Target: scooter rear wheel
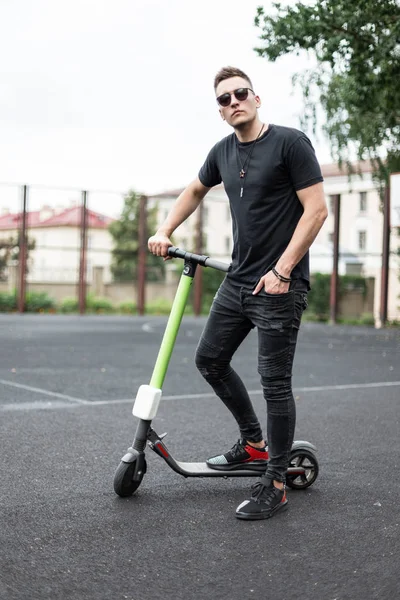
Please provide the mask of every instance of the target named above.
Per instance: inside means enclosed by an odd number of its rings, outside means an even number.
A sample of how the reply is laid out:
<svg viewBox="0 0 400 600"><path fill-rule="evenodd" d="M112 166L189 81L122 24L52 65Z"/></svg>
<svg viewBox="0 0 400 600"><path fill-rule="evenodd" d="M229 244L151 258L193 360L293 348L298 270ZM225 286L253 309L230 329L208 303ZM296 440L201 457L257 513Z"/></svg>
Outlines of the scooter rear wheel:
<svg viewBox="0 0 400 600"><path fill-rule="evenodd" d="M134 494L140 485L146 470L146 463L144 460L144 467L140 476L134 480L133 478L135 474L136 465L136 461L126 463L121 461L115 473L114 480L114 492L121 497L128 497Z"/></svg>
<svg viewBox="0 0 400 600"><path fill-rule="evenodd" d="M319 468L318 460L313 452L307 449L302 449L300 448L291 452L289 460L289 467L296 468L300 468L304 469L304 473L299 475L287 475L286 480L287 486L293 489L305 489L314 483L318 476Z"/></svg>

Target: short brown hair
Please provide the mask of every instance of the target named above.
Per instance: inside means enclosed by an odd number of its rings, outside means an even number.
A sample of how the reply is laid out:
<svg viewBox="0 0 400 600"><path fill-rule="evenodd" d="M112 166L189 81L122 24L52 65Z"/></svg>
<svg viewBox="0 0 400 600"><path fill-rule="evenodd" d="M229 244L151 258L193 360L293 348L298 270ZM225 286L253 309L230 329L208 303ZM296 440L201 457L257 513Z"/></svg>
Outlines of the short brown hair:
<svg viewBox="0 0 400 600"><path fill-rule="evenodd" d="M249 84L252 89L253 85L250 79L243 71L239 69L234 67L229 66L221 69L216 75L214 81L214 89L215 91L220 82L233 77L240 77L246 80Z"/></svg>

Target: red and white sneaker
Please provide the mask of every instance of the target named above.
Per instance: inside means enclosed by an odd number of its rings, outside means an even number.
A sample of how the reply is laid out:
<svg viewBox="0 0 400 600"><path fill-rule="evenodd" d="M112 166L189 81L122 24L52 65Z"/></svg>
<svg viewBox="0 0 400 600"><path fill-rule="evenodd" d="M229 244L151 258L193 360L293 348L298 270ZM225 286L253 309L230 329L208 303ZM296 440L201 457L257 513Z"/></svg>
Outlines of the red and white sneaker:
<svg viewBox="0 0 400 600"><path fill-rule="evenodd" d="M226 453L209 458L206 463L209 467L218 470L233 470L242 467L248 463L257 464L267 464L268 458L267 446L262 449L256 448L246 443L244 439L239 439L233 447Z"/></svg>

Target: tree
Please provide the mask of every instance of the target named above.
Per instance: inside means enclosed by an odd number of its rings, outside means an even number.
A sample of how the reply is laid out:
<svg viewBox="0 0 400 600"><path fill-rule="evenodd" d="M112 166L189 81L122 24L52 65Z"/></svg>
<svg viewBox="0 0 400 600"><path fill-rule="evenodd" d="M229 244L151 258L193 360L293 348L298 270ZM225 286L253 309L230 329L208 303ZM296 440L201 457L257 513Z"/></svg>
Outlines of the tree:
<svg viewBox="0 0 400 600"><path fill-rule="evenodd" d="M7 265L11 262L18 263L19 259L20 247L20 234L18 234L17 237L12 237L12 236L7 239L0 239L0 281L6 281L6 271ZM28 264L29 252L35 248L35 240L31 240L27 239L26 252L27 250L27 264ZM28 271L28 266L27 267L27 273Z"/></svg>
<svg viewBox="0 0 400 600"><path fill-rule="evenodd" d="M307 70L294 78L294 84L300 83L305 101L305 116L303 127L310 119L315 129L318 103L323 107L326 117L325 131L329 137L334 157L340 164L344 162L350 165L351 149L355 148L359 160L371 159L377 177L383 184L388 182L389 172L400 171L400 8L398 0L314 0L306 3L298 2L292 7L284 6L280 3L273 3L276 14L267 14L262 7L258 8L254 24L262 30L260 37L264 45L254 50L261 56L273 61L286 54L307 51L316 57L317 67L312 70Z"/></svg>
<svg viewBox="0 0 400 600"><path fill-rule="evenodd" d="M131 281L137 278L138 253L139 249L139 197L132 189L125 195L123 208L120 219L115 221L109 226L109 230L114 240L114 247L112 251L112 261L111 270L116 281ZM163 260L149 253L146 255L146 279L150 281L154 281L164 276L165 265ZM156 224L157 206L147 210L147 231L149 235L156 230Z"/></svg>

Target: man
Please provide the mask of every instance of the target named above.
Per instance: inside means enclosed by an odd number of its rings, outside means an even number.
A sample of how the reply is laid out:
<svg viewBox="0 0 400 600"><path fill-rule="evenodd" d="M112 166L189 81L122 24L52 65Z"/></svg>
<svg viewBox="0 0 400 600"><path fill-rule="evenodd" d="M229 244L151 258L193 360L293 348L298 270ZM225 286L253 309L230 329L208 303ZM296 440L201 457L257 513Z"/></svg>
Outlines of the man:
<svg viewBox="0 0 400 600"><path fill-rule="evenodd" d="M212 148L196 179L182 192L162 226L148 242L150 252L166 258L171 234L197 207L210 189L222 181L229 199L233 226L232 268L217 293L196 352L196 366L234 416L239 426L240 438L230 451L207 460L211 468L226 470L242 468L250 461L265 461L266 472L252 488L252 496L237 507L236 515L239 519L267 519L286 506L285 479L294 434L296 414L292 388L292 367L298 332L309 286L309 261L308 250L327 216L321 172L309 139L300 131L262 122L257 114L262 101L255 93L249 77L240 69L225 67L215 76L214 87L221 117L234 129L234 133L223 139ZM267 429L268 453L261 428L245 386L230 364L234 353L253 327L258 329L258 369L267 406Z"/></svg>

